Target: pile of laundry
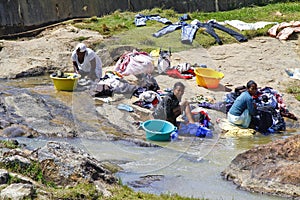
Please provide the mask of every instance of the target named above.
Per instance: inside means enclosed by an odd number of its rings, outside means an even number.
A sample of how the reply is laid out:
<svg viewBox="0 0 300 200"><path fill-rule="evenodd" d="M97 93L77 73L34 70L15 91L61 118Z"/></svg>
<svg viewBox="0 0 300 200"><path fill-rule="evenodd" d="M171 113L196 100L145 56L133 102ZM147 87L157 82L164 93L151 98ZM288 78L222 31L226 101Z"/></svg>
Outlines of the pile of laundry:
<svg viewBox="0 0 300 200"><path fill-rule="evenodd" d="M136 84L134 84L130 83L115 71L106 71L105 76L101 78L99 82L92 84L89 88L89 92L92 97L111 97L115 94L122 94L127 97L130 98L133 96L138 96L145 91L149 90L156 91L159 89L157 82L154 78L154 77L149 74L136 75L138 76L138 81L140 81Z"/></svg>
<svg viewBox="0 0 300 200"><path fill-rule="evenodd" d="M134 50L131 52L126 52L120 57L115 66L115 71L119 73L124 76L132 75L145 74L150 74L152 73L154 69L153 60L151 56L146 52L141 52Z"/></svg>
<svg viewBox="0 0 300 200"><path fill-rule="evenodd" d="M255 129L260 132L264 134L279 133L286 130L286 125L283 117L289 118L293 120L297 120L297 117L288 110L284 102L281 94L277 91L270 87L265 87L258 90L257 95L253 97L255 102L257 106L257 115L252 118L256 127ZM245 86L240 86L235 88L234 92L231 92L225 95L224 101L220 101L215 103L206 102L202 102L197 105L200 107L217 110L222 112L227 113L237 97L243 92L247 90Z"/></svg>

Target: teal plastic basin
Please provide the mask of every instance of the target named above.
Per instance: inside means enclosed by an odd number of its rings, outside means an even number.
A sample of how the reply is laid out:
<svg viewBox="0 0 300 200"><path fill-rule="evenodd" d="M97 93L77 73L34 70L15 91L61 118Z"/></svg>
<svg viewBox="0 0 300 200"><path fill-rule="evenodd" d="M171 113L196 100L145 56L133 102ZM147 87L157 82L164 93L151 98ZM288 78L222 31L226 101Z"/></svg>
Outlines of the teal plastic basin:
<svg viewBox="0 0 300 200"><path fill-rule="evenodd" d="M160 141L169 141L170 139L170 135L173 131L177 130L177 127L176 127L171 123L167 121L163 120L155 119L151 119L153 120L148 120L142 123L141 127L145 130L146 134L146 138L147 140Z"/></svg>

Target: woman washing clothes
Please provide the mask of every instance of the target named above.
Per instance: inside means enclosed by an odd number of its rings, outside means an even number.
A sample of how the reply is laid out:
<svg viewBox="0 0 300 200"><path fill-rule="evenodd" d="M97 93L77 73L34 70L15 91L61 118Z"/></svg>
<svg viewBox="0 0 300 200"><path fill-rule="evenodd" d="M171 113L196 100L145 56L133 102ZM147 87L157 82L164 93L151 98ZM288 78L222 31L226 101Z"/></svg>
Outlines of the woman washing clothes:
<svg viewBox="0 0 300 200"><path fill-rule="evenodd" d="M72 53L71 57L73 64L75 74L76 73L78 73L84 77L84 76L88 76L93 81L102 77L102 63L100 58L92 49L85 47L87 46L83 43L79 43L75 48L75 49Z"/></svg>
<svg viewBox="0 0 300 200"><path fill-rule="evenodd" d="M162 105L158 105L153 114L154 118L159 118L168 121L174 125L174 126L178 127L177 120L176 122L177 117L183 113L184 112L186 116L189 123L195 123L195 122L192 115L190 105L188 101L185 101L181 102L184 92L185 88L184 84L180 82L176 82L173 87L173 92L164 97L161 103L160 104ZM161 111L163 110L164 112Z"/></svg>
<svg viewBox="0 0 300 200"><path fill-rule="evenodd" d="M248 128L250 124L252 116L256 115L256 105L254 101L252 96L256 95L257 89L257 84L252 80L251 80L246 84L247 90L244 92L239 96L237 98L234 102L229 111L227 114L227 119L233 124L241 126L245 128Z"/></svg>

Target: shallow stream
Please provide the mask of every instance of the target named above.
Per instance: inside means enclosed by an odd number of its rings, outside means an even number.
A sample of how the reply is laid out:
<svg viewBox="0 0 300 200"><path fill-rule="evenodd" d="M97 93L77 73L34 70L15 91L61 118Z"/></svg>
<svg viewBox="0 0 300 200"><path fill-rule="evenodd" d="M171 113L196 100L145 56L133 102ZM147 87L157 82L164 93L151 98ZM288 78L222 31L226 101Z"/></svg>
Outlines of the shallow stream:
<svg viewBox="0 0 300 200"><path fill-rule="evenodd" d="M236 155L252 147L292 135L298 132L294 130L286 133L267 136L258 136L250 138L221 138L218 133L214 133L214 137L211 139L206 138L184 137L179 137L177 140L169 142L154 142L161 147L142 147L127 141L113 141L90 139L75 139L65 138L61 139L37 138L32 139L24 138L17 138L20 143L25 143L33 148L44 146L48 140L55 140L67 142L84 149L97 159L102 161L109 160L121 166L124 169L116 175L121 178L123 184L127 185L137 191L141 191L158 194L161 193L177 193L184 196L213 199L244 200L260 199L273 200L282 198L248 192L239 189L231 182L223 180L220 174L229 164ZM13 80L0 82L0 87L3 89L18 87L26 88L37 93L50 95L67 104L72 102L74 97L71 92L56 92L48 76ZM98 128L106 130L106 127L96 126ZM93 113L91 114L91 119L96 119ZM95 120L90 122L94 128ZM81 112L79 108L75 112Z"/></svg>

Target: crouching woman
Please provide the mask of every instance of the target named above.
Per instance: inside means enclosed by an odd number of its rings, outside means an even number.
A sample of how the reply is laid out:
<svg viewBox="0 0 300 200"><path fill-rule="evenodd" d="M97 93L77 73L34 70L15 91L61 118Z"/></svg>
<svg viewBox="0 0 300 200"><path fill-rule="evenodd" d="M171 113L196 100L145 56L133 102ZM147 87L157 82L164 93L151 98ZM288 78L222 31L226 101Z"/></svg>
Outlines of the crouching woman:
<svg viewBox="0 0 300 200"><path fill-rule="evenodd" d="M178 82L176 83L175 83L173 88L173 92L169 94L165 97L163 99L157 106L152 115L156 119L160 119L168 121L173 124L173 125L178 127L179 125L176 120L178 116L184 113L186 116L189 123L195 123L193 116L191 112L190 105L188 101L181 101L184 93L185 87L183 83L179 82Z"/></svg>
<svg viewBox="0 0 300 200"><path fill-rule="evenodd" d="M240 95L234 102L232 106L227 114L227 119L233 124L241 126L245 128L248 128L250 124L252 116L256 115L256 104L255 104L252 96L256 95L257 89L257 85L254 81L250 80L247 84L247 90Z"/></svg>

